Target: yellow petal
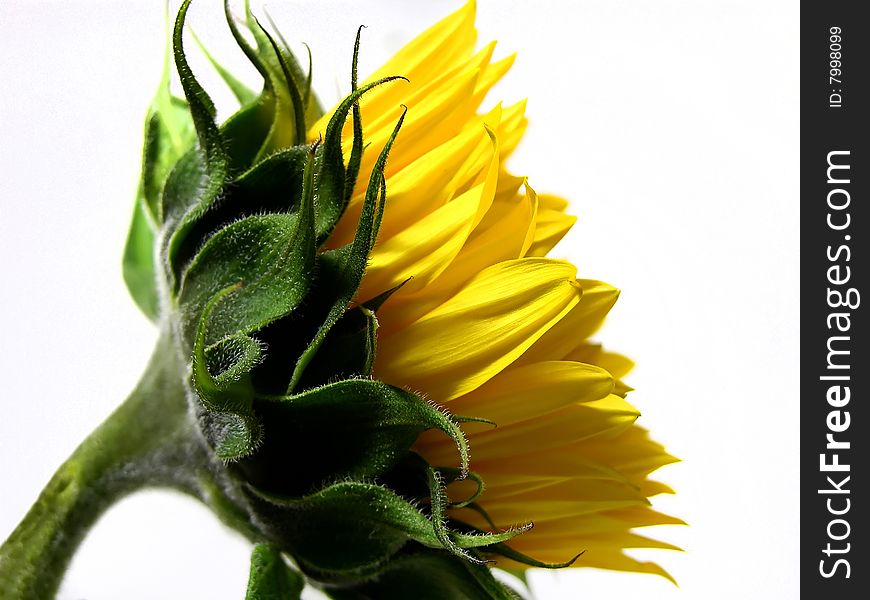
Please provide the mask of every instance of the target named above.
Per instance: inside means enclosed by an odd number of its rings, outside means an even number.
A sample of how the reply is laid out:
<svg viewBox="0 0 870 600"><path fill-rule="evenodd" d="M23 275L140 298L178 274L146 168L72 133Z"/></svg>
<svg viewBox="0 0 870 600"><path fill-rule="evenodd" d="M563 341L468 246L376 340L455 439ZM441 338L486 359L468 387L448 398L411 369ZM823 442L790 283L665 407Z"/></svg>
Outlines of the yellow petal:
<svg viewBox="0 0 870 600"><path fill-rule="evenodd" d="M371 254L369 264L358 294L361 299L372 298L412 278L405 287L407 294L422 287L443 272L459 252L470 234L491 205L495 191L498 168L498 147L494 136L490 136L490 148L489 165L483 181L398 234L377 245Z"/></svg>
<svg viewBox="0 0 870 600"><path fill-rule="evenodd" d="M404 287L391 298L378 314L381 335L389 335L419 319L451 298L466 282L492 264L521 257L524 253L524 245L534 234L534 216L536 212L536 199L531 192L520 198L513 197L509 200L495 198L489 210L481 222L474 230L458 254L444 271L426 286L413 293Z"/></svg>
<svg viewBox="0 0 870 600"><path fill-rule="evenodd" d="M569 314L549 331L518 360L522 364L563 358L581 341L593 334L601 325L605 317L618 298L619 291L608 284L599 281L582 279L578 281L583 290L583 298Z"/></svg>
<svg viewBox="0 0 870 600"><path fill-rule="evenodd" d="M556 211L563 212L568 208L569 202L564 198L550 194L541 194L539 197L540 206L545 209Z"/></svg>
<svg viewBox="0 0 870 600"><path fill-rule="evenodd" d="M594 401L607 397L613 388L613 380L609 373L599 367L582 363L553 361L537 363L506 369L472 392L450 402L448 408L452 413L482 417L496 422L500 430L509 425L541 416L570 404Z"/></svg>
<svg viewBox="0 0 870 600"><path fill-rule="evenodd" d="M516 53L488 65L478 83L478 87L475 91L475 100L478 104L482 102L487 93L510 69L515 61Z"/></svg>
<svg viewBox="0 0 870 600"><path fill-rule="evenodd" d="M648 506L649 502L636 489L617 482L611 482L604 480L584 480L562 482L525 492L519 492L500 498L492 498L489 489L482 498L481 503L497 526L503 527L530 520L538 522L593 514L603 511Z"/></svg>
<svg viewBox="0 0 870 600"><path fill-rule="evenodd" d="M533 256L544 256L559 242L575 223L577 219L574 215L568 215L561 211L544 208L542 204L537 216L535 239L526 255Z"/></svg>
<svg viewBox="0 0 870 600"><path fill-rule="evenodd" d="M626 356L617 353L604 351L600 344L592 344L585 342L579 345L567 354L563 359L594 364L600 366L610 373L616 378L621 378L627 375L634 367L634 362Z"/></svg>
<svg viewBox="0 0 870 600"><path fill-rule="evenodd" d="M375 371L376 376L386 382L424 392L437 401L446 401L476 389L511 363L577 304L581 293L574 280L575 268L570 263L548 259L520 259L494 264L474 278L456 295L432 312L398 333L381 340Z"/></svg>
<svg viewBox="0 0 870 600"><path fill-rule="evenodd" d="M386 63L368 77L365 82L374 81L387 76L402 75L416 82L424 82L429 81L441 74L450 66L463 59L472 52L476 36L474 25L475 11L474 2L468 2L459 9L432 26L408 43L391 57ZM363 98L363 102L397 105L402 102L400 94L389 88L378 88ZM309 131L309 140L315 140L324 131L333 111L328 111Z"/></svg>
<svg viewBox="0 0 870 600"><path fill-rule="evenodd" d="M506 158L512 153L519 143L523 136L529 122L525 116L525 112L527 101L523 100L505 109L505 117L504 122L499 132L500 138L502 141L502 152L503 158Z"/></svg>
<svg viewBox="0 0 870 600"><path fill-rule="evenodd" d="M609 395L604 399L574 404L532 419L474 434L471 440L475 453L475 460L488 461L506 458L563 446L608 432L623 429L631 425L639 417L639 412L622 398L615 395Z"/></svg>

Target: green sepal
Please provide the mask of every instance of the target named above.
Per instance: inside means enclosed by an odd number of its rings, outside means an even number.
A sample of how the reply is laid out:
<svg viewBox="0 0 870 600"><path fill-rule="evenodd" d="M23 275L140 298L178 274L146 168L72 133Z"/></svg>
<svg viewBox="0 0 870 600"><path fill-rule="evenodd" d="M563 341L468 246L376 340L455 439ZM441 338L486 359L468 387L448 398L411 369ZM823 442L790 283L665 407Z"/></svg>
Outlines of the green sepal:
<svg viewBox="0 0 870 600"><path fill-rule="evenodd" d="M265 493L250 486L246 488L259 520L268 525L271 535L275 536L305 571L316 574L318 579L345 581L375 575L390 558L411 540L432 548L440 548L440 542L434 532L431 521L410 502L400 497L386 487L371 483L357 482L339 482L302 497L281 497Z"/></svg>
<svg viewBox="0 0 870 600"><path fill-rule="evenodd" d="M219 202L213 205L191 225L187 232L184 247L198 252L209 238L228 224L250 216L274 213L285 213L298 210L304 185L305 169L311 150L310 146L298 146L277 152L238 175L232 183L227 185ZM192 263L187 263L188 270Z"/></svg>
<svg viewBox="0 0 870 600"><path fill-rule="evenodd" d="M254 393L249 373L261 358L262 350L255 340L242 334L236 334L222 339L210 346L206 346L206 329L215 308L228 296L237 291L238 285L233 285L221 290L206 305L202 313L193 346L191 383L204 410L198 411L200 428L220 459L227 461L237 460L254 452L262 442L263 432L259 421L252 411Z"/></svg>
<svg viewBox="0 0 870 600"><path fill-rule="evenodd" d="M323 385L336 380L371 376L376 352L376 342L378 322L374 313L363 306L357 306L344 313L330 330L317 353L318 359L309 364L299 382L298 387L303 390Z"/></svg>
<svg viewBox="0 0 870 600"><path fill-rule="evenodd" d="M376 313L380 308L389 298L406 284L414 278L409 276L407 279L386 291L373 298L366 301L361 305Z"/></svg>
<svg viewBox="0 0 870 600"><path fill-rule="evenodd" d="M192 384L203 405L209 410L218 414L203 423L208 438L221 459L234 460L249 455L259 446L262 436L259 420L252 411L254 393L250 373L262 357L261 344L250 335L294 310L306 295L314 261L312 202L313 160L309 154L303 183L302 200L296 213L249 217L226 227L210 238L186 272L180 295L182 330L189 339L193 338Z"/></svg>
<svg viewBox="0 0 870 600"><path fill-rule="evenodd" d="M318 179L319 199L317 209L316 233L319 246L327 239L343 214L351 195L347 190L348 181L342 149L342 133L345 121L351 109L365 93L381 85L399 79L408 80L400 76L390 76L369 83L352 91L338 106L328 122L322 145L322 156L319 162ZM377 194L379 189L372 190L374 180L376 186L383 171L387 155L405 115L404 111L390 139L385 146L373 170L367 192ZM358 172L361 148L355 155L352 151L351 167ZM354 144L362 128L357 126L358 114L354 118ZM353 180L355 183L357 173L353 173Z"/></svg>
<svg viewBox="0 0 870 600"><path fill-rule="evenodd" d="M352 148L345 175L344 190L344 206L346 207L351 199L360 170L363 148L363 133L359 101L353 103L352 112L353 134ZM365 26L361 25L358 29L355 39L351 72L351 91L355 93L357 89L358 71L358 62L361 34L362 30Z"/></svg>
<svg viewBox="0 0 870 600"><path fill-rule="evenodd" d="M284 210L294 208L300 199L287 191L301 191L304 181L304 170L311 151L311 146L296 146L274 153L240 175L234 182L231 192L233 196L242 195L243 199L237 202L237 210L251 210L250 204L260 202L253 210L264 210L269 206L264 202L276 202L270 198L258 198L261 196L280 197Z"/></svg>
<svg viewBox="0 0 870 600"><path fill-rule="evenodd" d="M297 88L301 90L308 90L308 96L304 105L306 123L313 124L326 112L310 89L310 68L307 75L304 73L295 56L289 49L279 31L275 28L278 37L282 44L282 50L290 72L290 76ZM245 0L244 7L247 26L254 36L257 46L257 50L265 62L274 72L279 73L281 69L277 61L277 56L271 52L271 45L266 36L261 33L261 28L256 27L256 20L250 8L250 0ZM267 18L271 19L266 12Z"/></svg>
<svg viewBox="0 0 870 600"><path fill-rule="evenodd" d="M299 97L299 82L291 76L289 80L285 78L279 54L273 47L268 35L253 15L247 0L244 5L246 25L256 41L256 48L251 47L242 34L230 13L228 2L225 2L225 12L236 42L264 78L264 88L261 96L272 95L274 102L271 106L269 129L252 164L257 162L277 150L289 147L305 139L305 131L300 132L297 115L304 109L301 105L301 100L295 102L293 97ZM284 61L299 66L287 51ZM290 88L295 88L295 95ZM288 67L291 72L294 67ZM303 124L305 120L303 112Z"/></svg>
<svg viewBox="0 0 870 600"><path fill-rule="evenodd" d="M171 72L171 59L173 52L173 31L167 15L167 31L163 70L156 94L146 115L139 195L154 222L159 224L163 218L161 202L161 195L167 179L175 164L196 143L196 131L188 103L183 99L173 95L170 88Z"/></svg>
<svg viewBox="0 0 870 600"><path fill-rule="evenodd" d="M143 156L139 195L153 220L158 221L162 218L161 196L167 179L177 161L192 147L196 140L196 134L187 102L170 94L168 75L166 75L150 108L146 120L143 149Z"/></svg>
<svg viewBox="0 0 870 600"><path fill-rule="evenodd" d="M427 479L430 490L430 501L431 518L435 535L441 543L442 547L458 557L470 563L477 564L485 564L485 562L466 550L504 542L531 529L532 524L530 523L498 533L491 533L475 531L467 532L451 530L448 524L447 510L450 504L447 494L445 481L438 469L427 465Z"/></svg>
<svg viewBox="0 0 870 600"><path fill-rule="evenodd" d="M229 117L221 127L221 134L225 141L226 148L230 163L230 172L234 174L241 173L255 165L261 158L261 150L268 136L271 129L276 102L274 94L268 89L264 89L254 102L244 105L240 110Z"/></svg>
<svg viewBox="0 0 870 600"><path fill-rule="evenodd" d="M519 563L532 567L548 569L560 569L572 566L585 552L585 550L580 552L565 562L557 563L553 563L543 562L511 548L505 544L499 543L487 547L486 552L502 556Z"/></svg>
<svg viewBox="0 0 870 600"><path fill-rule="evenodd" d="M379 156L372 171L355 236L351 244L332 252L323 253L320 258L321 264L333 274L333 285L335 295L327 315L311 342L296 362L287 393L295 390L307 367L317 353L332 327L344 313L358 289L366 268L371 250L377 237L380 218L383 212L386 195L383 172L390 149L402 125L406 111L404 111ZM321 165L328 160L329 128L326 140L323 144L323 153L321 157ZM324 173L320 173L318 196L323 199ZM337 161L342 161L339 141ZM364 87L356 92L362 93L367 89ZM324 203L317 207L322 210Z"/></svg>
<svg viewBox="0 0 870 600"><path fill-rule="evenodd" d="M289 45L264 5L263 10L285 54L285 61L289 69L290 75L300 88L303 93L302 104L305 109L305 122L309 124L314 123L322 117L325 111L314 94L312 85L313 79L313 58L311 50L308 44L302 42L306 49L307 55L307 71L303 71L295 55L289 50Z"/></svg>
<svg viewBox="0 0 870 600"><path fill-rule="evenodd" d="M231 13L228 0L224 1L224 10L227 23L237 44L264 80L263 88L256 101L245 106L227 120L222 129L232 163L238 169L244 170L254 164L265 154L264 148L275 124L277 105L276 93L273 89L270 72L256 51L244 37Z"/></svg>
<svg viewBox="0 0 870 600"><path fill-rule="evenodd" d="M468 563L447 553L430 550L422 550L417 552L400 555L391 560L377 576L370 581L349 589L324 589L332 600L406 600L413 595L414 600L519 600L520 596L495 579L487 567Z"/></svg>
<svg viewBox="0 0 870 600"><path fill-rule="evenodd" d="M166 190L163 196L163 220L164 226L162 256L167 268L167 276L173 290L177 284L182 262L189 257L183 252L185 239L189 230L204 213L217 201L224 189L229 173L229 161L221 134L214 120L215 110L211 99L196 79L187 61L183 46L183 31L190 0L184 0L176 18L173 36L173 52L176 66L198 138L198 151L188 152L177 164L167 181Z"/></svg>
<svg viewBox="0 0 870 600"><path fill-rule="evenodd" d="M283 558L279 549L273 546L261 543L256 545L252 551L248 585L245 600L296 600L300 598L305 584L303 576L291 568Z"/></svg>
<svg viewBox="0 0 870 600"><path fill-rule="evenodd" d="M466 479L470 480L478 486L471 496L459 501L453 500L449 501L449 508L463 508L475 502L481 497L486 488L484 480L481 475L473 471L469 471L463 475L460 469L452 467L446 467L441 466L437 467L445 486L456 481Z"/></svg>
<svg viewBox="0 0 870 600"><path fill-rule="evenodd" d="M211 344L223 337L240 332L250 333L288 313L300 303L306 294L311 270L309 253L295 244L300 219L294 214L270 214L246 218L229 225L210 238L186 272L179 298L184 336L190 340L198 322L199 311L219 291L233 285L238 287L215 310L215 315L208 324L203 323L202 327L207 327L206 346Z"/></svg>
<svg viewBox="0 0 870 600"><path fill-rule="evenodd" d="M351 479L356 481L374 479L388 471L401 461L421 433L430 429L440 430L456 444L459 469L465 471L468 467L468 450L465 438L458 426L441 410L407 391L371 379L348 379L305 391L294 396L268 397L257 404L257 413L270 428L281 434L268 437L257 455L242 465L251 481L262 489L295 495L306 493L325 480ZM310 460L295 460L291 457L308 456Z"/></svg>
<svg viewBox="0 0 870 600"><path fill-rule="evenodd" d="M263 427L259 419L253 413L219 412L200 411L199 418L199 427L213 448L217 457L224 462L235 462L256 452L262 443L264 436Z"/></svg>
<svg viewBox="0 0 870 600"><path fill-rule="evenodd" d="M207 326L206 345L228 335L253 333L293 311L302 301L308 292L314 268L313 219L312 160L310 154L303 179L302 198L296 212L250 216L225 227L207 241L186 270L179 295L179 302L183 315L183 330L189 338L193 327ZM221 290L234 285L238 287L217 306L208 324L197 323L198 311Z"/></svg>
<svg viewBox="0 0 870 600"><path fill-rule="evenodd" d="M286 90L289 94L294 119L293 124L293 145L300 145L305 142L307 133L302 95L298 83L293 77L289 63L295 60L288 57L289 51L279 45L271 35L262 26L255 17L253 21L256 25L254 32L259 31L268 42L277 58L280 71L283 75Z"/></svg>
<svg viewBox="0 0 870 600"><path fill-rule="evenodd" d="M193 38L200 50L236 98L240 105L244 106L256 101L258 95L222 65L210 52L205 46L201 39L191 29L191 34Z"/></svg>

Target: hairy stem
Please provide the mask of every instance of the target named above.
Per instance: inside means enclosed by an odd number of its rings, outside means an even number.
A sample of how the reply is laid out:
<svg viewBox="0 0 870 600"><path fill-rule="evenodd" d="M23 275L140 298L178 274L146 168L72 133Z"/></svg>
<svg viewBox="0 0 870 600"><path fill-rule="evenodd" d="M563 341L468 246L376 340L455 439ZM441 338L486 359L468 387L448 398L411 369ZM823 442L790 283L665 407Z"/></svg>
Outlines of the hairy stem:
<svg viewBox="0 0 870 600"><path fill-rule="evenodd" d="M176 354L170 335L162 335L144 376L126 401L80 445L52 477L28 513L0 549L0 600L40 600L54 597L70 560L88 531L106 509L125 495L145 487L170 487L195 496L207 504L228 524L254 538L259 537L222 465L203 441L186 398L186 367Z"/></svg>

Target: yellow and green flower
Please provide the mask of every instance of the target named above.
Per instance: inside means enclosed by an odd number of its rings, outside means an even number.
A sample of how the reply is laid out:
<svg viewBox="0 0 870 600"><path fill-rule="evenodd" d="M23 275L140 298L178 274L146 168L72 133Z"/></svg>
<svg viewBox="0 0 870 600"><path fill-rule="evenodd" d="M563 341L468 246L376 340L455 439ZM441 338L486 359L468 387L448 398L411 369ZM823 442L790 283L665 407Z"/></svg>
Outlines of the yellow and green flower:
<svg viewBox="0 0 870 600"><path fill-rule="evenodd" d="M357 83L358 34L351 69L351 95L325 112L311 89L310 68L298 64L279 34L264 29L246 6L244 24L225 13L234 38L265 82L256 94L215 63L242 108L219 126L212 102L189 67L183 39L187 0L174 23L171 54L185 98L169 93L169 67L147 118L142 179L124 259L124 275L135 301L162 331L157 349L137 390L62 466L24 521L0 550L0 585L14 599L50 597L77 543L105 508L121 496L146 486L169 486L198 498L255 543L248 598L297 598L306 580L335 598L511 598L513 593L491 575L491 563L507 568L586 566L669 575L657 565L626 556L626 548L674 548L636 533L636 528L681 522L651 509L650 496L671 491L649 475L674 459L641 428L622 379L633 363L589 340L617 299L618 290L598 280L579 278L573 264L546 256L574 223L560 197L537 193L526 177L511 174L505 164L526 130L525 104L482 106L490 89L510 69L512 57L493 61L494 42L477 51L472 2L418 36L364 82Z"/></svg>

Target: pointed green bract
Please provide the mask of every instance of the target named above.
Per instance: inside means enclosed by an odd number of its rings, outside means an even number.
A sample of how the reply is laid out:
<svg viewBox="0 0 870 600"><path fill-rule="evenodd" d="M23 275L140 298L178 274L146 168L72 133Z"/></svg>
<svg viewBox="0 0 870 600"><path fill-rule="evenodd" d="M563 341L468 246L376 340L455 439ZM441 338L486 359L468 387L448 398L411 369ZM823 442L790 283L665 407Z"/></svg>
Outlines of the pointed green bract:
<svg viewBox="0 0 870 600"><path fill-rule="evenodd" d="M183 31L190 0L184 0L177 15L173 36L173 52L176 66L197 134L199 148L183 171L177 171L184 159L178 163L170 178L187 180L183 186L183 192L164 196L164 226L168 228L165 238L164 260L169 268L168 277L175 285L179 268L179 253L186 234L199 217L207 211L221 194L229 174L229 161L220 132L214 120L215 110L211 99L193 75L183 48Z"/></svg>
<svg viewBox="0 0 870 600"><path fill-rule="evenodd" d="M197 35L191 30L192 37L201 51L242 106L246 105L255 101L258 95L243 83L229 71L211 54Z"/></svg>
<svg viewBox="0 0 870 600"><path fill-rule="evenodd" d="M327 126L323 142L323 151L318 174L321 192L318 208L318 218L316 229L319 245L321 245L332 231L343 213L349 200L352 189L346 191L347 177L342 150L342 132L347 115L351 109L366 92L386 83L404 78L397 75L383 78L356 89L346 98L337 107ZM404 117L404 113L372 172L372 178L383 171L386 156ZM377 193L377 189L372 191L370 182L367 193ZM360 166L351 164L358 172ZM356 173L352 175L355 182Z"/></svg>
<svg viewBox="0 0 870 600"><path fill-rule="evenodd" d="M264 85L274 96L275 102L271 125L269 132L255 160L259 160L276 150L293 145L305 138L305 131L299 131L297 114L304 109L300 106L301 100L294 103L294 97L301 97L298 92L300 82L292 76L285 77L279 53L273 46L268 35L251 11L249 2L246 0L244 6L247 27L256 41L256 48L252 48L245 40L246 53L264 77ZM237 40L243 39L236 26Z"/></svg>
<svg viewBox="0 0 870 600"><path fill-rule="evenodd" d="M354 239L347 250L327 255L331 258L337 258L337 292L326 318L312 340L295 365L288 392L292 392L298 383L309 363L314 357L332 327L342 315L359 287L367 265L367 260L378 234L379 220L378 215L382 214L386 194L383 171L391 147L403 123L405 112L403 112L381 153L373 169ZM325 144L329 144L329 135Z"/></svg>

